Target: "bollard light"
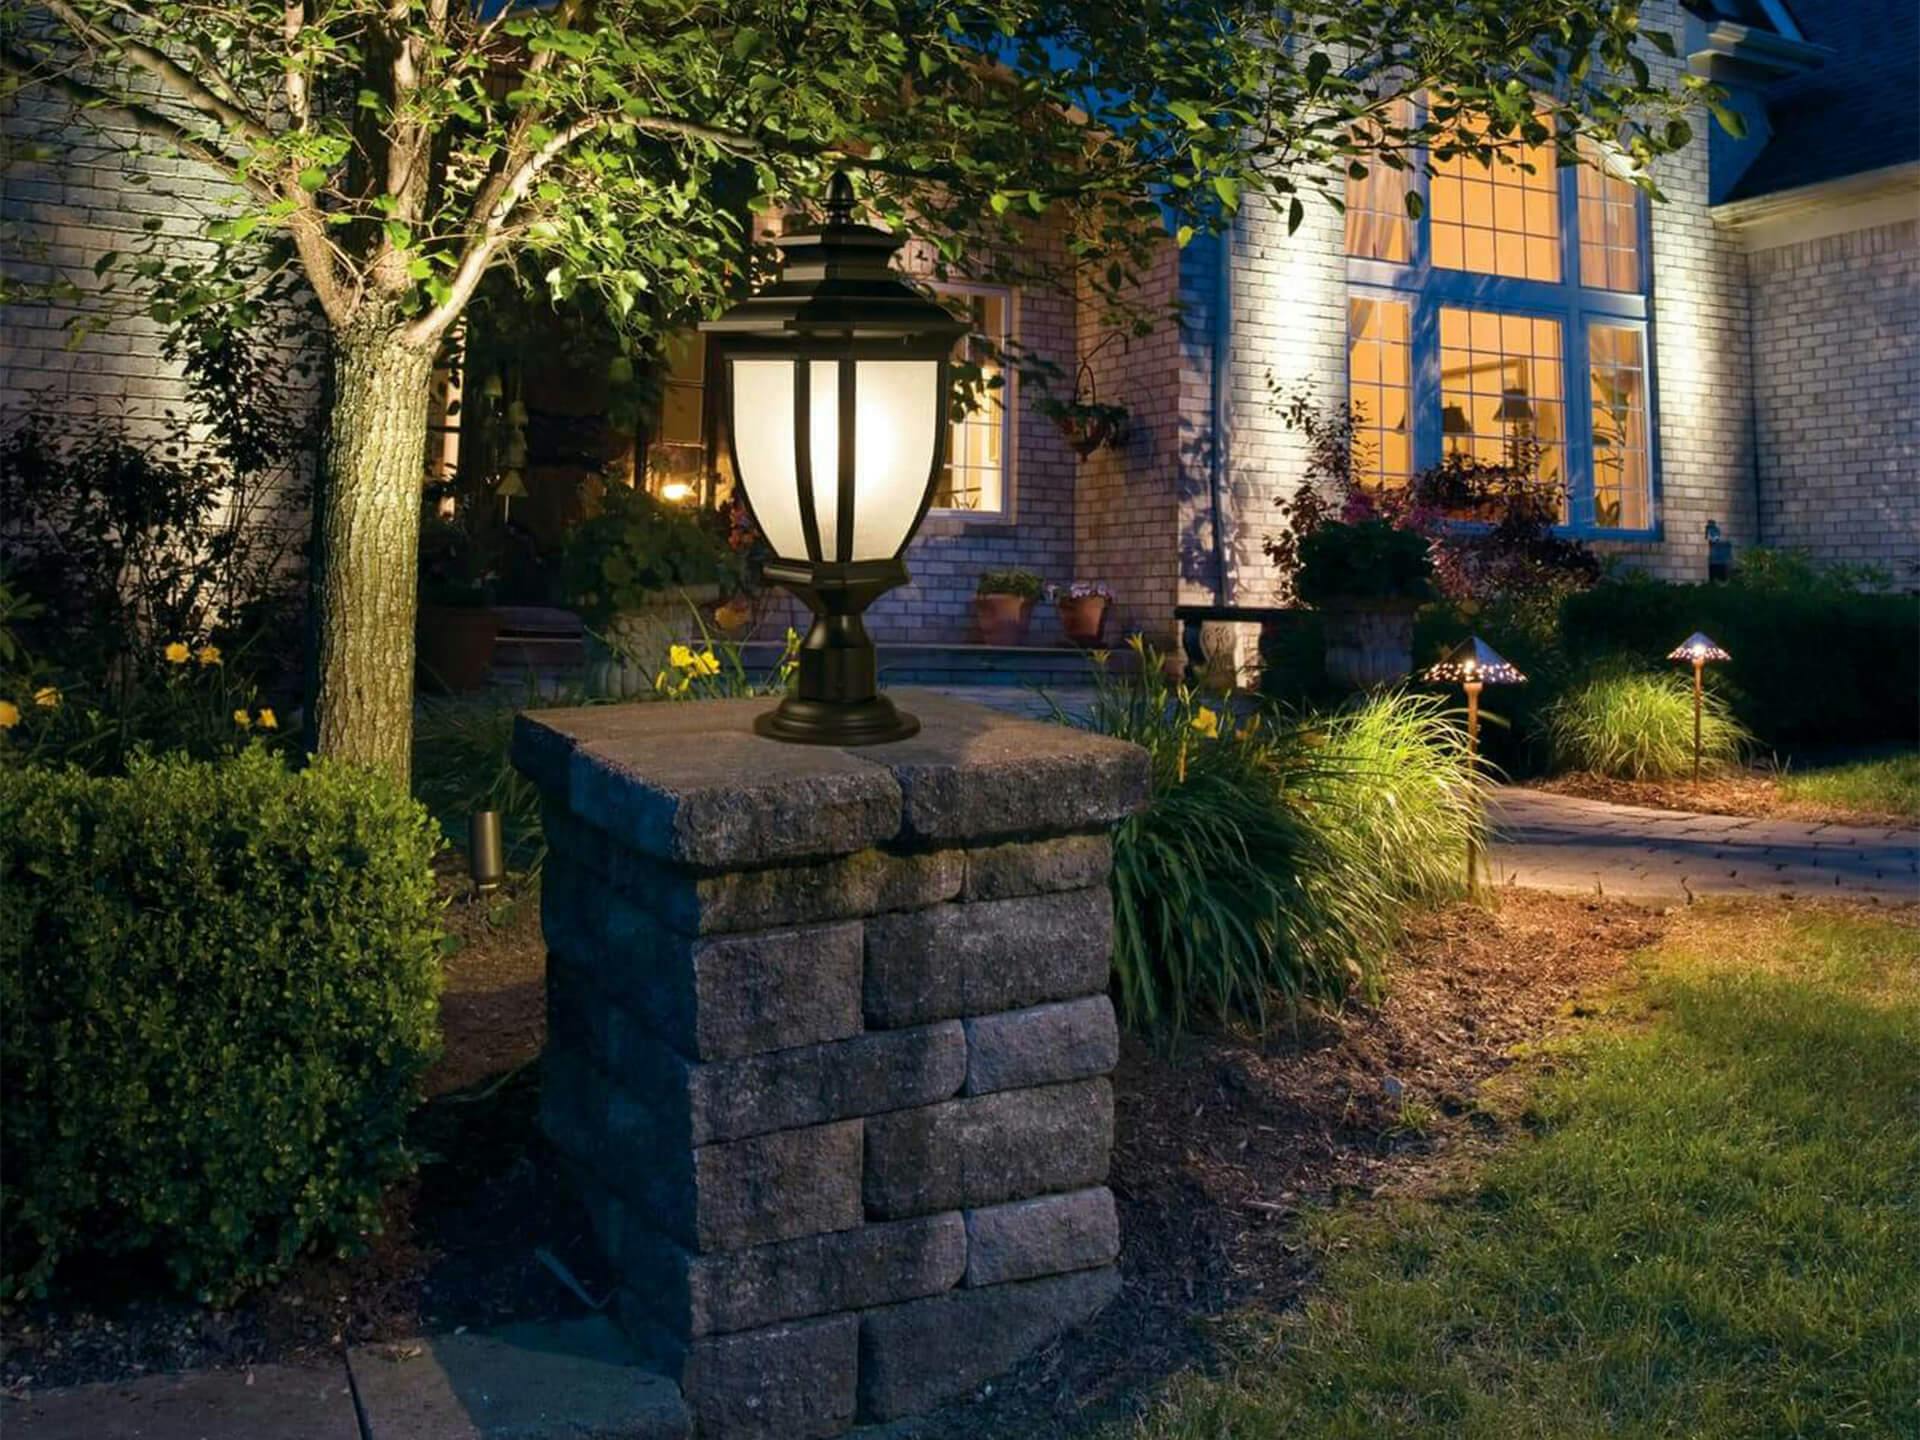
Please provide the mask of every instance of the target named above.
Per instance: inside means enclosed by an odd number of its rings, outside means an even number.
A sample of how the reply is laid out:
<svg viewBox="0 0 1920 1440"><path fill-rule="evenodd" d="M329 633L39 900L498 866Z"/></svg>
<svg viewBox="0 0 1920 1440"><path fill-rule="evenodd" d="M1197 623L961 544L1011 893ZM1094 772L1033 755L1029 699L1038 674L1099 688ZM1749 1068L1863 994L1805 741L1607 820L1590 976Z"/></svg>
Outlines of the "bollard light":
<svg viewBox="0 0 1920 1440"><path fill-rule="evenodd" d="M904 238L853 220L854 192L845 174L833 177L824 225L778 239L782 273L771 285L700 328L715 341L721 358L727 428L734 466L756 524L775 554L763 573L804 601L816 618L800 649L795 691L755 723L760 735L802 743L863 745L907 738L920 726L877 691L877 658L861 614L880 595L908 580L902 554L927 511L942 462L947 437L951 351L968 326L902 280L889 264Z"/></svg>
<svg viewBox="0 0 1920 1440"><path fill-rule="evenodd" d="M1732 657L1704 632L1696 631L1671 652L1668 658L1673 661L1692 663L1694 677L1693 784L1698 786L1701 770L1701 729L1703 697L1703 671L1706 663L1727 661Z"/></svg>
<svg viewBox="0 0 1920 1440"><path fill-rule="evenodd" d="M477 891L484 894L496 889L505 878L504 848L500 812L488 810L473 813L470 817L468 851L471 877Z"/></svg>
<svg viewBox="0 0 1920 1440"><path fill-rule="evenodd" d="M1464 642L1423 673L1421 678L1431 683L1457 683L1462 685L1468 702L1468 755L1470 775L1477 780L1477 740L1479 717L1479 698L1484 685L1525 684L1526 676L1479 637L1475 636ZM1467 842L1467 873L1469 892L1474 889L1478 872L1477 833L1470 831Z"/></svg>

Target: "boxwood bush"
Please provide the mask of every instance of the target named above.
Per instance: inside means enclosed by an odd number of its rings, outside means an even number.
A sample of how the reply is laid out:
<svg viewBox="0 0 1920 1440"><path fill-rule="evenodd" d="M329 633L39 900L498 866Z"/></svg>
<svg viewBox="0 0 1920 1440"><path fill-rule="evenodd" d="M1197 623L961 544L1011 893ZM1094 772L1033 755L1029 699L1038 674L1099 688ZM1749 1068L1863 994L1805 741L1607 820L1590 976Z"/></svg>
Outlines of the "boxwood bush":
<svg viewBox="0 0 1920 1440"><path fill-rule="evenodd" d="M276 1275L312 1242L349 1247L376 1228L382 1188L409 1168L403 1129L437 1042L438 908L429 864L437 842L426 812L394 785L364 770L321 762L298 773L258 748L222 762L137 758L123 777L25 767L0 770L0 1231L7 1296L43 1290L68 1258L152 1257L186 1290L217 1301Z"/></svg>

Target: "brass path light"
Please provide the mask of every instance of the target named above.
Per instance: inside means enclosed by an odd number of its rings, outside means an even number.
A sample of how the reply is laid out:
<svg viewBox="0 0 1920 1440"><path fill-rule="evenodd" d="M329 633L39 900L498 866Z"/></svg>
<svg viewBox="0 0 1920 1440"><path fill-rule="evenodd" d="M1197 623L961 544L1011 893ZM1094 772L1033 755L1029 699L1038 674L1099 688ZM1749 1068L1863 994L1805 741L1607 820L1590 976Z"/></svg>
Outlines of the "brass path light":
<svg viewBox="0 0 1920 1440"><path fill-rule="evenodd" d="M1477 780L1477 741L1479 718L1479 698L1484 685L1525 684L1526 676L1479 637L1474 635L1424 672L1421 678L1432 683L1460 683L1464 689L1468 704L1468 756L1470 777ZM1469 892L1475 888L1478 872L1478 827L1470 830L1467 841L1467 874Z"/></svg>
<svg viewBox="0 0 1920 1440"><path fill-rule="evenodd" d="M853 220L854 188L843 173L831 181L824 225L774 241L782 252L781 275L765 289L700 327L720 348L729 444L748 507L775 555L763 573L804 600L816 618L799 651L796 691L754 723L761 735L802 743L861 745L903 739L918 732L919 723L877 692L877 659L861 615L877 596L909 579L901 556L928 509L947 443L951 348L969 327L901 279L889 264L904 238Z"/></svg>
<svg viewBox="0 0 1920 1440"><path fill-rule="evenodd" d="M1669 660L1691 662L1693 669L1694 689L1693 740L1693 785L1698 786L1701 770L1701 739L1703 692L1703 671L1706 663L1727 661L1732 657L1704 632L1696 631L1669 654Z"/></svg>

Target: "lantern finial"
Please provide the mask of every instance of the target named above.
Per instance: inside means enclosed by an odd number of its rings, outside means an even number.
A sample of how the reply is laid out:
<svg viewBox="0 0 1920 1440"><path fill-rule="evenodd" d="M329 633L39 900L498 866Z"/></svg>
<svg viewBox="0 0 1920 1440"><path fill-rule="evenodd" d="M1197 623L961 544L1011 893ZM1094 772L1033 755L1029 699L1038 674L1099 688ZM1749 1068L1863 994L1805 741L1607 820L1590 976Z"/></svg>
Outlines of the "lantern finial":
<svg viewBox="0 0 1920 1440"><path fill-rule="evenodd" d="M853 223L853 213L857 202L854 188L851 180L845 171L836 171L830 180L826 206L826 224L833 227L843 227Z"/></svg>

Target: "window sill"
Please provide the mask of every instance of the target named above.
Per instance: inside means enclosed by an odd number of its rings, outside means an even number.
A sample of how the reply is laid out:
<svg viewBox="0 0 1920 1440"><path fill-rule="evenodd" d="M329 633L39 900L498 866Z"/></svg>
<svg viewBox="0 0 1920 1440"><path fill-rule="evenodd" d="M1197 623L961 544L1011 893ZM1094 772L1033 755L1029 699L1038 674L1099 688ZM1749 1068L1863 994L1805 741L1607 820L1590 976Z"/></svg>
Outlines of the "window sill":
<svg viewBox="0 0 1920 1440"><path fill-rule="evenodd" d="M935 510L929 512L920 532L921 537L960 537L972 535L1008 533L1016 528L1016 519L1009 514Z"/></svg>

